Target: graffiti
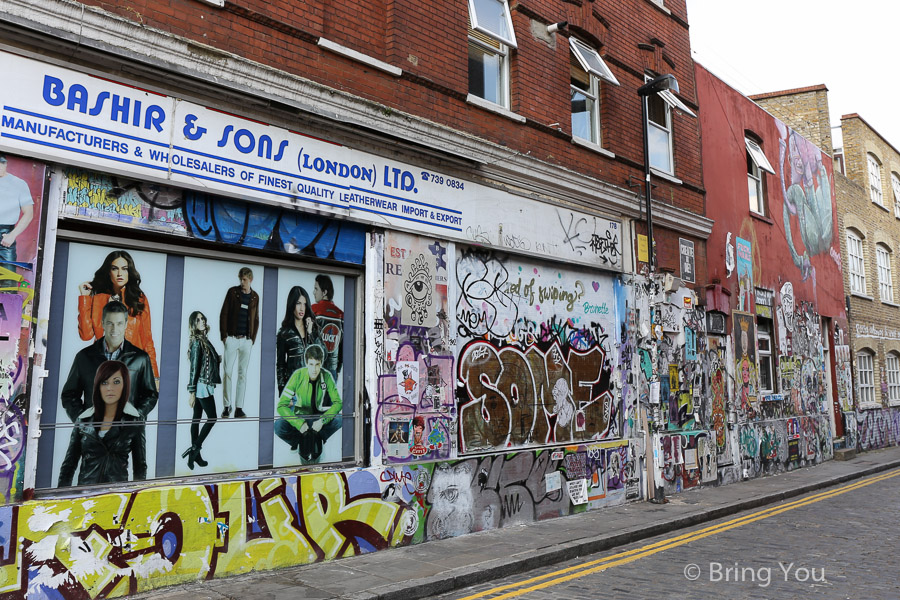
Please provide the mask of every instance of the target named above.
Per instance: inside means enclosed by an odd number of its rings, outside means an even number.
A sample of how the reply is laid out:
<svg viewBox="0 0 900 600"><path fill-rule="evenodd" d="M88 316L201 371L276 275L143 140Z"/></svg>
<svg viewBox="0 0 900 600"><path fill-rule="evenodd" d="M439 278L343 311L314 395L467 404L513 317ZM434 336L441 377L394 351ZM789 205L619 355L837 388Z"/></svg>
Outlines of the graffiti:
<svg viewBox="0 0 900 600"><path fill-rule="evenodd" d="M432 326L435 318L434 311L434 295L436 295L434 277L434 259L428 260L423 252L416 256L410 255L404 266L403 272L405 273L403 307L401 322L419 326Z"/></svg>
<svg viewBox="0 0 900 600"><path fill-rule="evenodd" d="M456 312L460 336L477 336L488 335L496 339L504 339L511 333L518 318L518 307L512 296L506 291L511 277L502 261L494 257L492 252L479 250L467 250L459 258L457 264L457 280L459 295Z"/></svg>
<svg viewBox="0 0 900 600"><path fill-rule="evenodd" d="M109 222L122 226L161 231L171 234L256 249L262 249L363 264L365 228L357 224L299 212L286 208L255 204L100 174L76 168L66 168L68 186L61 211L69 217Z"/></svg>
<svg viewBox="0 0 900 600"><path fill-rule="evenodd" d="M600 439L611 435L612 399L609 389L610 372L606 365L606 354L597 346L586 352L570 349L566 354L555 341L544 350L537 346L529 346L524 351L514 346L497 347L486 341L472 341L463 349L458 362L458 380L461 386L460 413L460 452L579 440Z"/></svg>
<svg viewBox="0 0 900 600"><path fill-rule="evenodd" d="M811 257L830 251L833 235L832 192L828 173L822 159L822 152L814 144L776 120L779 131L779 174L784 201L783 216L784 231L793 263L801 272L804 281L814 275ZM802 248L795 241L794 231L799 231Z"/></svg>
<svg viewBox="0 0 900 600"><path fill-rule="evenodd" d="M601 259L604 264L609 264L615 266L619 265L620 255L620 248L618 236L608 229L603 236L595 234L591 234L590 247L591 251Z"/></svg>
<svg viewBox="0 0 900 600"><path fill-rule="evenodd" d="M864 451L877 449L900 444L900 409L894 408L887 408L863 411L856 413L857 427L857 442L859 450Z"/></svg>

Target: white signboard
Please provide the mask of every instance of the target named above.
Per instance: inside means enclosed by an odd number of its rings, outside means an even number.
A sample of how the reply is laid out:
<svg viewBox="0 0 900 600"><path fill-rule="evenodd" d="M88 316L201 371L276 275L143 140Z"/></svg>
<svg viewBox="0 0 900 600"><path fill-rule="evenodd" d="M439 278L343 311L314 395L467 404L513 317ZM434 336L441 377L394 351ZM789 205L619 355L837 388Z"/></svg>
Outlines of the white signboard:
<svg viewBox="0 0 900 600"><path fill-rule="evenodd" d="M33 156L127 175L133 178L170 182L219 194L283 203L307 210L375 224L621 271L623 242L621 222L534 201L507 192L385 158L164 95L153 93L0 51L0 72L6 84L2 93L0 148Z"/></svg>

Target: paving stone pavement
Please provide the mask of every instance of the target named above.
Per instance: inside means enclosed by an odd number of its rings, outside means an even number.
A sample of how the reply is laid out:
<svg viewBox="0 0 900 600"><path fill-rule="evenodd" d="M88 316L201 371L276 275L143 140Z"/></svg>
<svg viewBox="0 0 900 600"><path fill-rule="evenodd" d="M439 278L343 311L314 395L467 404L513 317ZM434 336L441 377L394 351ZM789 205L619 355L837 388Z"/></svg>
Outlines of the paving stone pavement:
<svg viewBox="0 0 900 600"><path fill-rule="evenodd" d="M430 598L466 587L499 580L505 577L625 545L718 519L746 510L772 504L810 492L900 466L900 447L862 453L849 461L832 461L786 473L718 487L708 487L671 496L667 504L632 503L565 517L377 552L321 563L222 578L148 592L134 597L147 600L215 600L253 598L257 600L283 600L299 598L325 598L346 600L415 599ZM765 590L754 589L747 592L765 597ZM590 596L585 586L585 598L597 598L595 588Z"/></svg>

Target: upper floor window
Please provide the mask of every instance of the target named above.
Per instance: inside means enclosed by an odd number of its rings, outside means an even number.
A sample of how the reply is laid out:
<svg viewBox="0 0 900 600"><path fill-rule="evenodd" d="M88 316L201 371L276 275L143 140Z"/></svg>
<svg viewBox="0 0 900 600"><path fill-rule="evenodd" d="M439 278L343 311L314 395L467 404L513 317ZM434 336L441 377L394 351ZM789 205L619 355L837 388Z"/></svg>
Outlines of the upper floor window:
<svg viewBox="0 0 900 600"><path fill-rule="evenodd" d="M891 256L890 252L886 246L880 244L876 246L876 256L879 284L879 292L881 300L885 302L893 303L893 294L891 264Z"/></svg>
<svg viewBox="0 0 900 600"><path fill-rule="evenodd" d="M900 218L900 176L895 172L891 172L891 185L893 194L894 208L895 217Z"/></svg>
<svg viewBox="0 0 900 600"><path fill-rule="evenodd" d="M509 109L509 49L517 47L509 7L506 0L469 0L470 27L468 41L469 93Z"/></svg>
<svg viewBox="0 0 900 600"><path fill-rule="evenodd" d="M749 206L751 211L762 215L766 214L765 205L766 184L764 172L775 174L774 170L760 147L759 143L749 137L745 137L749 199Z"/></svg>
<svg viewBox="0 0 900 600"><path fill-rule="evenodd" d="M862 294L866 294L865 268L862 238L852 231L848 230L846 235L849 267L850 273L850 291Z"/></svg>
<svg viewBox="0 0 900 600"><path fill-rule="evenodd" d="M662 98L659 94L651 94L644 99L647 103L649 160L651 167L663 172L670 174L674 172L672 137L672 113L671 108Z"/></svg>
<svg viewBox="0 0 900 600"><path fill-rule="evenodd" d="M673 143L672 109L676 109L692 117L697 117L694 113L678 99L672 91L667 89L646 95L644 100L647 104L647 134L649 150L649 163L652 168L668 174L674 174ZM645 75L645 81L649 81L654 78Z"/></svg>
<svg viewBox="0 0 900 600"><path fill-rule="evenodd" d="M900 404L900 358L896 353L892 352L886 355L885 360L885 368L888 391L888 401L890 405Z"/></svg>
<svg viewBox="0 0 900 600"><path fill-rule="evenodd" d="M870 406L875 404L874 367L873 362L873 354L866 349L857 353L857 372L859 395L859 401L861 406Z"/></svg>
<svg viewBox="0 0 900 600"><path fill-rule="evenodd" d="M571 39L570 88L572 123L572 136L600 145L601 141L600 114L600 79L616 85L620 84L599 55L596 50L575 39Z"/></svg>
<svg viewBox="0 0 900 600"><path fill-rule="evenodd" d="M882 189L881 164L873 154L869 153L867 157L869 180L869 188L871 201L884 207Z"/></svg>

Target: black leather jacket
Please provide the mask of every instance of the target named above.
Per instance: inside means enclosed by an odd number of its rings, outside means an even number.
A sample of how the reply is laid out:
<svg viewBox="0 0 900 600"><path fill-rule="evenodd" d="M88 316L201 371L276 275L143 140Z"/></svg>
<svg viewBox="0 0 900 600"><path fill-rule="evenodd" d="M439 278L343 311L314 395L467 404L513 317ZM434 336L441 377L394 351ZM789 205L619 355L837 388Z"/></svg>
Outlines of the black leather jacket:
<svg viewBox="0 0 900 600"><path fill-rule="evenodd" d="M80 351L76 355L61 394L61 405L74 423L87 408L93 408L91 400L95 375L100 365L107 360L104 351L105 338L101 338ZM147 353L125 340L122 351L118 359L128 367L131 380L130 404L137 412L141 421L145 420L158 403L158 393L150 359ZM132 447L134 480L146 479L147 471L145 433L144 426L133 426L138 432L138 438Z"/></svg>
<svg viewBox="0 0 900 600"><path fill-rule="evenodd" d="M190 373L187 388L188 392L195 393L198 383L202 381L208 385L215 385L221 383L220 370L220 357L209 339L203 340L197 337L193 337L190 342L189 351Z"/></svg>
<svg viewBox="0 0 900 600"><path fill-rule="evenodd" d="M278 392L281 393L294 371L305 366L305 353L308 346L312 344L320 343L319 336L319 327L312 318L313 324L312 331L308 331L305 340L294 326L280 328L277 335L276 348L276 369Z"/></svg>
<svg viewBox="0 0 900 600"><path fill-rule="evenodd" d="M128 481L128 454L133 453L135 444L143 443L141 439L144 428L142 419L134 407L126 404L121 424L113 427L102 438L93 421L94 413L93 406L82 413L78 418L71 436L69 446L60 468L58 487L71 487L74 473L80 462L78 485L86 485Z"/></svg>

